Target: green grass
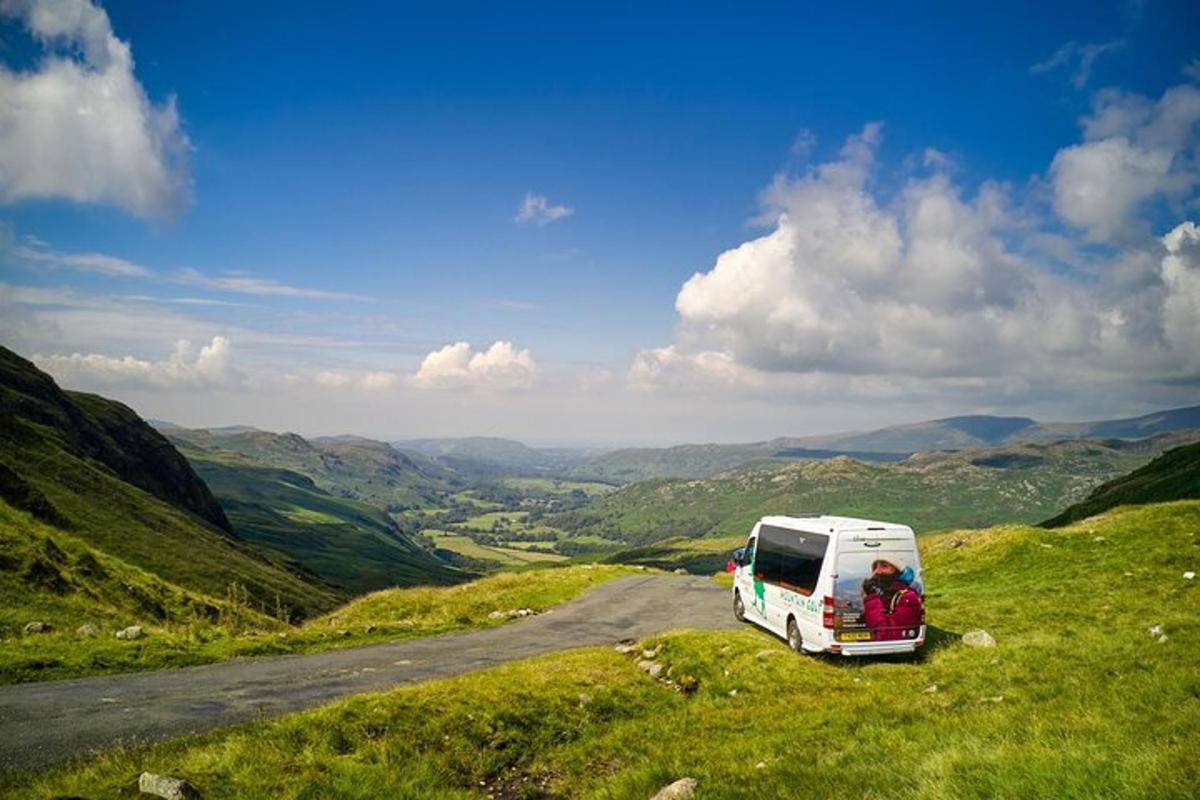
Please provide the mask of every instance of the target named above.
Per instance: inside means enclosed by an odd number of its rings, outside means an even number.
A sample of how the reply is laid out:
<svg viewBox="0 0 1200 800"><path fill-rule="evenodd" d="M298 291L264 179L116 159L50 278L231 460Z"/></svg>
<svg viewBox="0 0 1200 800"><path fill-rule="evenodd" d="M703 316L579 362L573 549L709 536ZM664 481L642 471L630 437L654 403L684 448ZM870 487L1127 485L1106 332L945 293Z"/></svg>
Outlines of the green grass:
<svg viewBox="0 0 1200 800"><path fill-rule="evenodd" d="M1058 530L1013 526L922 539L929 592L930 647L919 659L857 660L795 656L777 639L750 627L728 632L678 632L652 638L672 680L696 679L695 693L680 693L637 670L631 658L602 647L550 655L487 671L339 701L318 709L139 750L122 750L35 774L8 776L4 791L8 797L113 796L128 789L142 769L187 777L208 797L395 797L418 798L557 797L645 799L672 780L689 775L699 780L697 798L791 797L902 798L1192 798L1200 776L1200 624L1196 583L1180 577L1200 561L1200 501L1121 510ZM971 649L956 635L982 626L999 641L995 649ZM1145 631L1160 623L1169 637L1162 643Z"/></svg>
<svg viewBox="0 0 1200 800"><path fill-rule="evenodd" d="M83 539L41 523L0 501L0 606L0 683L48 679L95 673L176 666L219 658L223 642L260 633L283 631L289 625L247 606L243 588L230 586L223 598L189 591L91 547ZM149 635L137 641L118 641L113 633L132 624L142 625ZM38 620L53 625L51 633L27 635L22 631L27 623ZM87 623L98 629L95 636L80 635L76 630Z"/></svg>
<svg viewBox="0 0 1200 800"><path fill-rule="evenodd" d="M472 575L452 568L419 547L409 536L401 532L392 518L383 509L325 491L306 475L261 464L235 452L201 451L184 443L184 449L197 473L209 484L240 537L291 560L350 595L398 585L445 584L464 581Z"/></svg>
<svg viewBox="0 0 1200 800"><path fill-rule="evenodd" d="M490 611L523 608L541 610L574 597L597 584L630 571L620 566L577 566L501 574L453 587L421 587L381 590L357 599L331 613L294 626L247 607L241 591L235 598L209 596L184 590L91 548L74 537L40 523L0 502L0 595L6 600L0 610L0 684L186 666L239 657L309 652L432 635L503 623L487 618ZM113 633L132 624L142 625L147 635L136 641L118 641ZM49 634L24 635L24 624L37 620L51 623L55 629ZM75 630L86 622L99 628L97 636L82 636Z"/></svg>
<svg viewBox="0 0 1200 800"><path fill-rule="evenodd" d="M112 557L154 573L165 581L201 593L220 596L233 581L248 588L253 602L263 608L274 608L276 597L293 613L304 616L325 612L347 597L338 590L302 573L283 558L268 555L212 526L192 514L121 480L112 471L93 461L77 457L57 446L55 432L30 422L19 450L0 452L0 460L41 493L61 517L57 526Z"/></svg>
<svg viewBox="0 0 1200 800"><path fill-rule="evenodd" d="M475 559L492 562L502 566L519 566L537 562L551 562L565 560L566 557L555 553L532 552L528 549L492 547L479 544L467 536L445 531L427 530L423 534L430 536L438 547Z"/></svg>
<svg viewBox="0 0 1200 800"><path fill-rule="evenodd" d="M531 478L514 477L501 479L501 484L521 491L538 494L565 495L579 490L590 497L602 496L613 491L617 488L611 484L589 481L582 481L542 478Z"/></svg>
<svg viewBox="0 0 1200 800"><path fill-rule="evenodd" d="M491 511L470 518L461 523L459 527L484 532L490 532L498 524L503 530L521 526L528 515L528 511Z"/></svg>

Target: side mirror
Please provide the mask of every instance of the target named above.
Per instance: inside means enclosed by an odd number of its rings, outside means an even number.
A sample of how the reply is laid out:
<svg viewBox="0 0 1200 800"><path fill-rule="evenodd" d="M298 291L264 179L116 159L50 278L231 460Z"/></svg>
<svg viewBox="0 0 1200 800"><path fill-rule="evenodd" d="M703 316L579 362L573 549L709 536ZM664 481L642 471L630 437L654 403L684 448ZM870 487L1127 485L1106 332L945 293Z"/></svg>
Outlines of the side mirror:
<svg viewBox="0 0 1200 800"><path fill-rule="evenodd" d="M741 566L745 566L745 557L746 553L745 548L737 548L733 554L733 560L736 565Z"/></svg>

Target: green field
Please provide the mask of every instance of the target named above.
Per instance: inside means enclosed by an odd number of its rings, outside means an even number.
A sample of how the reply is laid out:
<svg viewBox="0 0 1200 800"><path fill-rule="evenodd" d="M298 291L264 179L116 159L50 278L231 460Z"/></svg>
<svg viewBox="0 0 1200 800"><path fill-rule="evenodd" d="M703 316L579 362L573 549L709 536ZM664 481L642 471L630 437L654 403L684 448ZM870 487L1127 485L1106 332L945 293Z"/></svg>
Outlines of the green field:
<svg viewBox="0 0 1200 800"><path fill-rule="evenodd" d="M563 561L567 557L554 553L542 552L524 548L505 548L480 545L467 536L446 531L426 530L424 534L430 536L434 541L436 546L475 559L494 562L503 566L521 566L532 563Z"/></svg>
<svg viewBox="0 0 1200 800"><path fill-rule="evenodd" d="M502 510L489 512L472 517L462 523L459 527L482 532L490 532L497 529L504 530L520 527L528 515L528 511L506 511Z"/></svg>
<svg viewBox="0 0 1200 800"><path fill-rule="evenodd" d="M1200 501L1123 509L1055 531L1012 525L981 531L960 531L921 539L928 587L929 646L920 658L858 660L794 655L781 641L751 626L728 632L678 632L653 638L667 681L655 681L610 647L548 655L496 669L336 702L318 709L138 750L124 750L5 780L6 797L113 796L127 792L143 769L186 777L210 800L248 796L377 798L645 798L685 775L698 781L696 798L796 797L881 798L1193 798L1200 775L1200 620L1195 613L1200 587L1180 576L1200 562ZM959 635L979 627L992 633L998 644L990 650L967 647Z"/></svg>
<svg viewBox="0 0 1200 800"><path fill-rule="evenodd" d="M577 491L583 492L589 497L599 497L614 491L617 487L611 484L588 481L562 480L561 479L513 477L503 479L500 484L522 491L537 494L564 495Z"/></svg>

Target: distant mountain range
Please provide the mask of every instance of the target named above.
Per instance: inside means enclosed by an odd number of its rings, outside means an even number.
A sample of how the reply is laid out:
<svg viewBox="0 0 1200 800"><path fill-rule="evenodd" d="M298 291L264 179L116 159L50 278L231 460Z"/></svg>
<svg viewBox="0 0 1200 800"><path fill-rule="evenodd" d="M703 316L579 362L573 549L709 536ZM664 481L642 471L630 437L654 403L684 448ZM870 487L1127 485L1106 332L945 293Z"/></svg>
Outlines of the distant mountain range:
<svg viewBox="0 0 1200 800"><path fill-rule="evenodd" d="M478 477L503 474L533 476L560 475L587 458L588 451L565 448L533 448L514 440L496 437L463 437L398 440L390 443L403 452L419 454L461 474Z"/></svg>
<svg viewBox="0 0 1200 800"><path fill-rule="evenodd" d="M543 522L576 535L593 535L621 544L646 545L671 537L712 537L744 535L763 514L816 512L901 521L923 532L933 529L985 526L1002 522L1036 522L1087 496L1097 485L1142 466L1164 450L1200 440L1200 430L1156 434L1142 439L1090 439L1019 443L993 447L916 454L899 463L871 463L842 456L818 460L765 461L705 478L653 478L631 483L576 510L547 515Z"/></svg>
<svg viewBox="0 0 1200 800"><path fill-rule="evenodd" d="M954 451L1013 444L1099 438L1140 438L1161 433L1200 428L1200 405L1130 418L1077 423L1040 423L1030 418L981 415L960 416L918 423L892 426L871 431L800 437L782 437L762 442L738 444L691 444L665 448L638 448L613 451L582 462L569 470L573 477L621 483L629 483L651 477L708 477L731 469L786 460L807 460L846 456L863 461L887 462L900 461L917 452Z"/></svg>

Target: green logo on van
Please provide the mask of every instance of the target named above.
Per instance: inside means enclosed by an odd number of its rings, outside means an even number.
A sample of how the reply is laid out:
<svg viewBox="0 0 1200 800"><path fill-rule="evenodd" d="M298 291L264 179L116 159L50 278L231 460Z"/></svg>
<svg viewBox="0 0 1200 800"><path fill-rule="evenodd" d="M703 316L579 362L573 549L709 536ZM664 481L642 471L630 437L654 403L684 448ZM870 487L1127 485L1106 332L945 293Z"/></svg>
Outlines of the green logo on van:
<svg viewBox="0 0 1200 800"><path fill-rule="evenodd" d="M763 581L758 579L753 579L754 597L752 600L752 606L758 609L760 613L765 614L765 586Z"/></svg>

